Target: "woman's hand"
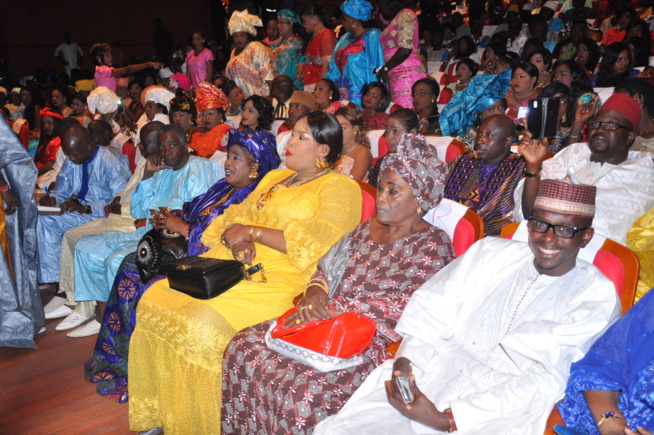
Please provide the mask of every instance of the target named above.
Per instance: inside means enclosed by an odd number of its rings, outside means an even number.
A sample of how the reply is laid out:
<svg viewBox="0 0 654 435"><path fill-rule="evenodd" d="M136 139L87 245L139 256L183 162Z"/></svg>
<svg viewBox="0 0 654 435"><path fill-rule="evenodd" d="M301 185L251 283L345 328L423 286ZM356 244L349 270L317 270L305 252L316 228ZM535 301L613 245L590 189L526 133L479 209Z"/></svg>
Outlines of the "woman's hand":
<svg viewBox="0 0 654 435"><path fill-rule="evenodd" d="M151 221L153 228L160 229L164 229L185 236L188 234L189 224L165 208L160 208L159 211L153 210L151 208L150 212L153 217L150 221Z"/></svg>
<svg viewBox="0 0 654 435"><path fill-rule="evenodd" d="M538 172L542 168L542 164L547 155L548 145L548 140L544 138L542 142L537 140L532 139L533 135L530 131L525 129L520 137L518 148L518 153L523 156L526 163L526 167L527 171L534 173Z"/></svg>
<svg viewBox="0 0 654 435"><path fill-rule="evenodd" d="M232 224L225 230L221 238L224 245L229 248L234 248L232 247L241 242L246 241L250 242L250 227L245 225L239 224Z"/></svg>
<svg viewBox="0 0 654 435"><path fill-rule="evenodd" d="M307 288L303 297L298 303L296 311L289 315L286 319L286 323L283 328L285 329L306 323L316 320L327 320L333 318L334 314L329 305L329 298L322 288L314 285Z"/></svg>
<svg viewBox="0 0 654 435"><path fill-rule="evenodd" d="M13 214L17 209L19 205L19 201L15 194L13 193L11 189L7 189L7 190L0 192L0 195L5 204L5 208L4 210L7 215Z"/></svg>
<svg viewBox="0 0 654 435"><path fill-rule="evenodd" d="M637 427L638 431L636 432L627 427L625 430L625 434L628 435L653 435L652 432L642 427L639 426Z"/></svg>
<svg viewBox="0 0 654 435"><path fill-rule="evenodd" d="M240 262L244 264L251 265L256 257L256 249L254 243L248 240L244 241L241 241L233 245L232 249L232 253L235 259Z"/></svg>

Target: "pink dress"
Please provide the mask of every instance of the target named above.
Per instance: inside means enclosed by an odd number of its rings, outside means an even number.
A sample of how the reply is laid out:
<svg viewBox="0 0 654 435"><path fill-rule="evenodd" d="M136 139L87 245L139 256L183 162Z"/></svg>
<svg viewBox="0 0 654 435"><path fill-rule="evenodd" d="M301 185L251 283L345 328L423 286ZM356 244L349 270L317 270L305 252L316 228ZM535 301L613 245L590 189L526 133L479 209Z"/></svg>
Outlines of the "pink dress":
<svg viewBox="0 0 654 435"><path fill-rule="evenodd" d="M206 81L207 73L206 63L215 59L212 53L209 49L205 48L199 55L195 56L195 50L189 51L186 57L188 73L191 79L191 85L194 89L202 81Z"/></svg>
<svg viewBox="0 0 654 435"><path fill-rule="evenodd" d="M117 82L116 78L112 76L112 72L113 68L106 66L96 66L94 77L96 83L96 87L106 87L115 93L117 90Z"/></svg>
<svg viewBox="0 0 654 435"><path fill-rule="evenodd" d="M419 46L418 20L415 12L410 9L403 9L393 19L382 33L380 39L383 51L384 61L388 62L399 48L406 48L412 50L408 58L400 65L389 71L390 90L392 97L392 101L406 108L412 109L411 87L418 80L427 77L419 57Z"/></svg>

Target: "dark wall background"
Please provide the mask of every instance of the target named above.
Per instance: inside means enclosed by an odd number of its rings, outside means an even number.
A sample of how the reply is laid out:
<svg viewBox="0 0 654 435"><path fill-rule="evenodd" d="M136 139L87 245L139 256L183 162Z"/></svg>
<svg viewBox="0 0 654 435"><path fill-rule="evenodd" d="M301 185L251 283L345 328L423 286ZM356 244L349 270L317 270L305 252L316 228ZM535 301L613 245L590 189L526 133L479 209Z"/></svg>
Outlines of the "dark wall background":
<svg viewBox="0 0 654 435"><path fill-rule="evenodd" d="M155 17L162 18L165 28L171 31L175 44L186 40L194 28L200 27L206 32L208 41L216 38L212 23L212 3L208 0L89 0L85 1L71 0L2 0L0 11L0 56L12 66L18 78L32 74L39 68L46 69L54 67L57 72L63 71L63 66L54 58L54 50L63 40L63 31L70 31L74 42L78 43L85 52L81 67L94 70L88 54L90 46L95 43L121 41L126 60L133 55L139 59L155 53L152 44ZM214 2L214 9L220 3Z"/></svg>

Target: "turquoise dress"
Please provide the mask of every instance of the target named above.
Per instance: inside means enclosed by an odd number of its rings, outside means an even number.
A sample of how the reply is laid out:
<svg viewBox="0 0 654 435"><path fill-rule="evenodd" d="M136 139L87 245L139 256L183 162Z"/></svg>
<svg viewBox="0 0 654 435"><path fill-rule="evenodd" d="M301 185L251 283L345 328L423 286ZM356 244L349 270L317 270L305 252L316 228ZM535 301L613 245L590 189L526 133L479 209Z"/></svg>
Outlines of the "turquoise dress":
<svg viewBox="0 0 654 435"><path fill-rule="evenodd" d="M381 31L375 28L371 28L361 38L353 39L349 32L340 38L333 52L329 65L329 70L326 77L334 81L341 94L341 99L351 101L361 108L361 90L367 84L378 80L373 71L384 64L383 53L380 41Z"/></svg>
<svg viewBox="0 0 654 435"><path fill-rule="evenodd" d="M294 36L286 41L281 41L271 47L270 55L275 75L285 75L293 79L294 87L299 90L303 89L303 81L297 81L297 70L300 65L305 63L305 58L302 51L304 41L299 37Z"/></svg>
<svg viewBox="0 0 654 435"><path fill-rule="evenodd" d="M107 301L116 274L121 263L125 256L136 250L139 241L145 233L152 228L148 219L147 225L131 233L112 231L100 234L82 237L75 247L75 301ZM131 199L131 215L136 219L147 219L150 215L149 210L166 206L172 209L181 209L184 203L207 191L219 179L219 174L213 162L199 157L189 157L187 164L179 170L163 169L148 179L140 182Z"/></svg>

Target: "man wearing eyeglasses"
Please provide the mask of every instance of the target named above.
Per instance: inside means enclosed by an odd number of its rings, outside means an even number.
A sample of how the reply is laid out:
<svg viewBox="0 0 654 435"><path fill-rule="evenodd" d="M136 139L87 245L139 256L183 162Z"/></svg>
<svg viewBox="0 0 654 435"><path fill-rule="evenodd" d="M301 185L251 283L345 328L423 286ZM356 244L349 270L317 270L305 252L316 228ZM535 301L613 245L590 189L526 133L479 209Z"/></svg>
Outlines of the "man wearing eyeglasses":
<svg viewBox="0 0 654 435"><path fill-rule="evenodd" d="M413 294L395 329L404 337L394 360L389 360L373 371L336 416L327 418L316 427L314 434L431 434L457 431L462 434L542 434L549 414L563 392L571 363L581 358L604 328L619 316L620 305L614 285L593 265L576 257L579 251L591 241L596 187L586 185L574 185L564 181L542 180L528 224L528 242L487 237L476 243L460 258L443 269ZM403 388L402 378L408 379L408 388Z"/></svg>
<svg viewBox="0 0 654 435"><path fill-rule="evenodd" d="M574 143L562 150L549 160L545 160L548 144L546 140L541 143L532 139L531 133L526 132L519 144L519 152L526 160L525 177L516 188L514 216L518 222L532 214L533 203L541 180L570 178L576 182L597 186L596 211L594 221L594 231L625 245L627 234L635 221L654 206L654 164L649 153L629 150L636 136L643 110L629 94L617 93L611 96L594 116L587 123L587 142ZM577 111L577 117L584 117L589 108L582 106Z"/></svg>

